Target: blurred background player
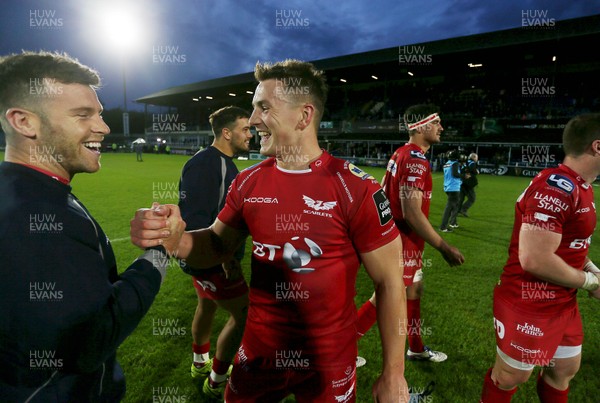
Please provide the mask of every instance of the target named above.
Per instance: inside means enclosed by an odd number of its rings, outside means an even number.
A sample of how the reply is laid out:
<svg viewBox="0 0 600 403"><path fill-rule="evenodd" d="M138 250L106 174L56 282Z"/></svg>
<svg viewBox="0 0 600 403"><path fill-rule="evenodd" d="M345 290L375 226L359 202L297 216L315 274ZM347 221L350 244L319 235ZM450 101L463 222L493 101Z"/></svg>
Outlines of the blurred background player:
<svg viewBox="0 0 600 403"><path fill-rule="evenodd" d="M203 390L205 394L222 398L228 371L242 338L246 318L248 301L248 287L242 275L240 263L244 253L243 244L231 261L208 269L194 270L183 262L184 270L193 276L193 283L199 299L192 324L193 352L192 377L204 381ZM187 225L186 230L193 230L208 227L213 222L224 205L229 186L239 172L232 159L233 155L249 152L249 142L252 137L248 120L250 114L241 108L229 106L218 110L210 115L209 120L215 137L212 145L194 155L184 166L179 186L180 192L179 206L183 218ZM214 358L209 360L211 330L217 306L229 312L229 318L219 335Z"/></svg>
<svg viewBox="0 0 600 403"><path fill-rule="evenodd" d="M464 178L462 182L461 189L460 200L459 215L466 217L468 217L468 209L475 203L476 197L475 188L478 184L477 174L479 174L478 165L478 155L475 153L471 153L464 168Z"/></svg>
<svg viewBox="0 0 600 403"><path fill-rule="evenodd" d="M403 246L404 282L407 288L407 332L409 348L407 355L408 359L440 362L447 359L447 355L441 352L432 350L423 344L421 336L421 325L420 302L423 293L422 278L423 251L425 242L437 249L451 266L461 265L464 261L464 257L458 249L444 241L431 225L428 219L432 189L431 167L425 155L431 146L440 142L443 129L437 107L433 105L414 105L407 109L404 120L409 132L409 142L396 150L388 164L386 173L383 179L383 187L389 199L395 223L400 232ZM363 304L358 313L358 336L362 337L373 325L377 321L376 308L376 292L370 299Z"/></svg>
<svg viewBox="0 0 600 403"><path fill-rule="evenodd" d="M98 73L66 55L46 52L25 52L0 58L0 121L7 143L5 159L0 165L0 252L2 258L0 290L0 402L118 402L124 397L126 388L123 371L116 359L117 348L135 329L150 307L161 286L169 259L163 251L149 250L118 275L115 256L109 240L96 220L71 191L70 182L77 173L93 173L99 171L102 140L111 131L100 116L103 110L96 93L100 80Z"/></svg>
<svg viewBox="0 0 600 403"><path fill-rule="evenodd" d="M535 366L542 366L537 382L537 393L542 403L562 403L568 401L569 383L580 368L583 332L576 296L579 289L587 290L594 298L600 298L599 271L587 256L596 224L596 213L592 184L600 173L600 113L577 116L568 122L563 132L564 161L559 167L546 169L537 175L516 201L515 218L508 259L494 293L494 326L496 330L497 355L494 366L488 370L484 382L481 403L508 403L519 385L527 381Z"/></svg>
<svg viewBox="0 0 600 403"><path fill-rule="evenodd" d="M463 173L461 169L461 164L459 161L459 153L456 149L448 152L448 161L443 165L444 183L444 191L447 196L447 203L444 210L440 230L442 232L452 232L453 229L458 228L457 217L459 211L460 199L460 193L462 182Z"/></svg>
<svg viewBox="0 0 600 403"><path fill-rule="evenodd" d="M276 402L293 393L298 402L356 402L356 357L357 353L355 291L357 272L362 261L378 293L378 310L384 367L372 390L374 400L381 403L395 403L408 400L408 390L404 376L405 331L398 331L398 324L406 324L405 294L400 257L401 243L383 190L375 179L346 161L335 158L319 147L317 133L324 110L328 89L323 73L310 64L292 59L274 64L256 64L255 76L259 83L254 94L250 124L255 126L261 138L261 154L271 157L239 174L232 183L225 206L210 228L183 234L181 241L162 238L167 218L145 211L138 211L132 223L132 235L137 246L175 243L180 257L197 267L209 266L230 256L249 232L254 243L248 318L243 338L225 394L227 402ZM177 206L170 210L169 227L178 222Z"/></svg>

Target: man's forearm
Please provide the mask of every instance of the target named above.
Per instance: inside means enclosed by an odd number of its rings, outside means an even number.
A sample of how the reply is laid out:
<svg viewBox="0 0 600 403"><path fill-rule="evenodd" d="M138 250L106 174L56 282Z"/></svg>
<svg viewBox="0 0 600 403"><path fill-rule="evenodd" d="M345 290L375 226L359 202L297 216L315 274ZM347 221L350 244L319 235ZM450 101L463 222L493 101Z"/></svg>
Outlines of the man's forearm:
<svg viewBox="0 0 600 403"><path fill-rule="evenodd" d="M402 280L396 284L383 283L376 287L377 301L376 308L382 346L383 360L383 370L386 371L398 372L403 374L404 370L404 360L406 337L407 320L406 297L405 287Z"/></svg>
<svg viewBox="0 0 600 403"><path fill-rule="evenodd" d="M413 231L415 231L419 237L437 250L439 250L444 246L445 242L441 236L437 233L425 215L420 211L409 214L405 217L406 221Z"/></svg>
<svg viewBox="0 0 600 403"><path fill-rule="evenodd" d="M572 288L581 288L585 280L585 273L570 266L561 258L554 253L547 255L540 255L533 261L527 261L521 262L524 270L532 274L541 280L565 287Z"/></svg>
<svg viewBox="0 0 600 403"><path fill-rule="evenodd" d="M209 228L203 229L184 233L179 244L176 254L177 258L183 260L186 264L198 269L209 268L229 260L231 253L227 249L219 237Z"/></svg>

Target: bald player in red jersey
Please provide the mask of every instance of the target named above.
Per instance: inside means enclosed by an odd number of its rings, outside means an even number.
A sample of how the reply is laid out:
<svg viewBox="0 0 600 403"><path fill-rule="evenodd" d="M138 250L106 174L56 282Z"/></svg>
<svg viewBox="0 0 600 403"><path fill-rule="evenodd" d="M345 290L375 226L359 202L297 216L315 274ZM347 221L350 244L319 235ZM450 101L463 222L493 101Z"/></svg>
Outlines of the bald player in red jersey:
<svg viewBox="0 0 600 403"><path fill-rule="evenodd" d="M509 403L518 385L527 381L535 366L543 366L537 381L537 391L541 402L563 403L568 401L569 383L579 369L581 358L583 331L576 298L578 289L588 290L594 298L600 298L599 281L599 270L587 257L596 223L596 214L592 184L600 173L600 114L585 114L571 119L563 131L564 162L558 167L546 169L538 174L517 200L515 211L515 221L509 249L509 256L499 282L494 291L494 326L496 330L497 355L494 367L489 369L485 377L481 402Z"/></svg>
<svg viewBox="0 0 600 403"><path fill-rule="evenodd" d="M152 247L160 243L195 267L208 267L229 258L249 232L253 241L249 312L245 332L225 395L226 402L276 402L293 393L298 402L356 402L356 309L354 301L357 270L362 262L373 281L378 294L378 309L383 357L383 371L373 387L374 401L395 403L408 401L408 390L404 376L405 331L401 328L406 321L405 289L402 281L401 240L393 222L389 202L379 184L370 176L348 162L336 159L320 148L317 139L317 132L323 112L327 89L324 77L310 63L288 60L274 65L257 64L255 74L259 83L254 95L250 124L255 126L261 138L261 154L273 157L240 173L232 183L224 208L211 228L182 234L172 231L171 237L163 239L167 230L180 220L176 206L171 206L167 222L155 212L140 209L132 223L132 240L137 246Z"/></svg>
<svg viewBox="0 0 600 403"><path fill-rule="evenodd" d="M432 178L430 164L424 154L428 151L432 144L439 143L443 129L437 107L429 104L413 105L407 109L404 118L410 137L408 143L396 150L389 162L383 181L383 187L390 202L395 223L400 232L403 246L404 282L407 288L407 327L409 348L407 355L408 359L436 362L441 362L447 359L447 355L439 351L435 351L424 345L421 335L420 299L423 293L422 280L423 253L425 242L437 249L451 266L460 265L464 262L464 258L458 249L447 243L435 230L428 220L429 210L432 192ZM377 320L376 309L376 293L359 309L358 330L359 337L365 334Z"/></svg>

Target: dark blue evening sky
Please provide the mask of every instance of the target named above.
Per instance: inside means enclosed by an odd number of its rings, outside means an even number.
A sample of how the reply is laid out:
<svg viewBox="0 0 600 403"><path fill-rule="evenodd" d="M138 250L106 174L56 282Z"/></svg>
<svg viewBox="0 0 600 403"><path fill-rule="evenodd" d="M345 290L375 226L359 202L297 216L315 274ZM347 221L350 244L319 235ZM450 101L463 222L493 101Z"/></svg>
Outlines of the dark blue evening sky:
<svg viewBox="0 0 600 403"><path fill-rule="evenodd" d="M120 51L100 25L105 10L118 11L130 6L131 11L124 14L143 26L143 35L132 51L128 51L123 59L126 67L128 108L140 109L133 99L173 86L251 71L256 61L275 61L287 58L313 60L365 51L512 28L521 27L524 13L558 21L600 13L600 0L533 0L527 1L505 0L500 1L472 0L445 1L437 0L338 0L334 1L258 0L247 1L231 0L22 0L3 2L0 17L0 54L40 49L66 52L98 70L105 84L99 94L106 108L123 107L123 97Z"/></svg>

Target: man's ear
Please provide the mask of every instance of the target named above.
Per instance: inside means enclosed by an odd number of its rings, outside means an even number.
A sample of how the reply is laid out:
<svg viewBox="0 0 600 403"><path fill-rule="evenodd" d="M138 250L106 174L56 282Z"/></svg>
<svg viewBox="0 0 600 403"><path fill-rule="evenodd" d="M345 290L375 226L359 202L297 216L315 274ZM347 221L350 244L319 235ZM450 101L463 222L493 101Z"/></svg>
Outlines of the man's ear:
<svg viewBox="0 0 600 403"><path fill-rule="evenodd" d="M600 154L600 140L594 140L591 145L593 155L594 154Z"/></svg>
<svg viewBox="0 0 600 403"><path fill-rule="evenodd" d="M34 113L28 110L20 108L11 108L6 111L6 119L16 132L28 138L33 139L37 136L40 125L40 118Z"/></svg>
<svg viewBox="0 0 600 403"><path fill-rule="evenodd" d="M230 129L228 128L223 128L221 131L221 136L227 140L230 141L232 137L232 133Z"/></svg>
<svg viewBox="0 0 600 403"><path fill-rule="evenodd" d="M301 112L301 119L298 124L298 128L302 130L303 130L310 125L313 121L315 117L316 111L315 106L309 103L307 103L303 105Z"/></svg>

